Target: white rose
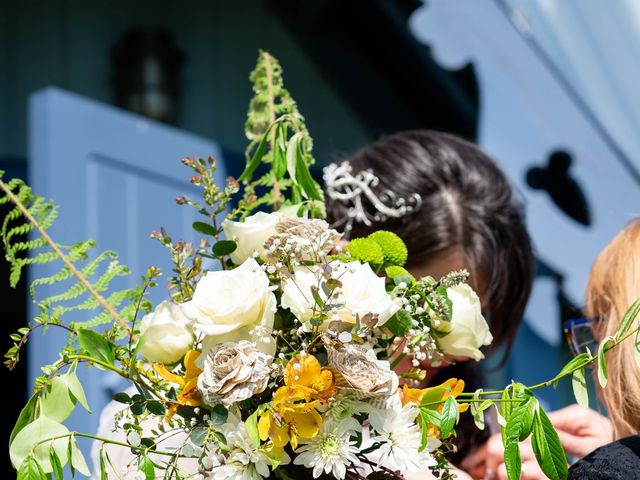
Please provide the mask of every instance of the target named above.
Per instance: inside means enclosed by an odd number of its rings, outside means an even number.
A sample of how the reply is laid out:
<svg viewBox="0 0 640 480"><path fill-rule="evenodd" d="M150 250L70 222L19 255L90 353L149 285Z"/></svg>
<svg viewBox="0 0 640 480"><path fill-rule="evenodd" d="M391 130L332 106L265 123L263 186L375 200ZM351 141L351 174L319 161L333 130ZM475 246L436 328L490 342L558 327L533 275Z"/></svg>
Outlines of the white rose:
<svg viewBox="0 0 640 480"><path fill-rule="evenodd" d="M140 352L148 361L166 364L175 363L187 353L193 342L193 335L187 320L181 313L177 306L168 301L164 301L158 305L154 311L144 316L140 325L140 330L143 340Z"/></svg>
<svg viewBox="0 0 640 480"><path fill-rule="evenodd" d="M248 340L267 345L256 345L266 353L273 354L271 335L276 307L276 300L266 274L253 258L249 258L240 266L232 270L214 271L207 272L197 284L192 300L181 305L183 313L193 321L194 329L206 335L203 345L203 351L221 342L236 342L242 340Z"/></svg>
<svg viewBox="0 0 640 480"><path fill-rule="evenodd" d="M475 291L468 284L461 284L447 289L447 294L452 303L452 319L450 323L450 330L448 334L437 341L445 354L472 358L478 361L485 357L480 350L481 346L490 344L493 339L488 326L481 312L481 303Z"/></svg>
<svg viewBox="0 0 640 480"><path fill-rule="evenodd" d="M378 316L378 326L382 325L401 308L399 304L392 299L385 289L385 279L374 273L368 263L362 264L358 261L344 265L344 272L336 276L342 284L341 292L345 303L344 308L346 312L342 316L344 321L355 322L355 313L361 318L368 313Z"/></svg>
<svg viewBox="0 0 640 480"><path fill-rule="evenodd" d="M230 255L231 259L234 263L239 264L252 257L255 251L261 258L265 259L265 253L264 244L270 237L276 234L276 225L283 215L277 212L269 213L259 212L246 218L244 222L225 221L222 226L227 239L234 240L237 244L236 250Z"/></svg>

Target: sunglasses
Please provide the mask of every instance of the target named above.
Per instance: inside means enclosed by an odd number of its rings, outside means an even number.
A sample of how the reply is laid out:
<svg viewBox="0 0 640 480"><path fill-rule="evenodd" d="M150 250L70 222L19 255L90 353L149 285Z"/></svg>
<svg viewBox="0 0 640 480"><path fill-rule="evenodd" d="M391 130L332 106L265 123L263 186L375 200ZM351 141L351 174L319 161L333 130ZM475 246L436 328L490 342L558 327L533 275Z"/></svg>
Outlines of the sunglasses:
<svg viewBox="0 0 640 480"><path fill-rule="evenodd" d="M592 353L596 352L598 343L595 339L591 325L594 319L586 318L578 318L567 320L564 324L564 332L569 346L574 356L584 353L588 351Z"/></svg>

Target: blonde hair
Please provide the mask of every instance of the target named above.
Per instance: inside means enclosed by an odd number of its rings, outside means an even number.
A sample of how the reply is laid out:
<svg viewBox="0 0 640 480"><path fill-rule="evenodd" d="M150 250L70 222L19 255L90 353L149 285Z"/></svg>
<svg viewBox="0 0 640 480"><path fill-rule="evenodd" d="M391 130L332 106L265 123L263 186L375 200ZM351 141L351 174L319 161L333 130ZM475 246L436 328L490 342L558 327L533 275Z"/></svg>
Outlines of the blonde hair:
<svg viewBox="0 0 640 480"><path fill-rule="evenodd" d="M598 256L592 268L587 288L587 315L596 320L592 323L595 336L599 340L616 333L621 319L629 306L640 297L640 219L632 222L619 233ZM634 338L632 337L607 353L609 380L608 385L600 391L600 396L603 401L613 425L615 436L619 438L640 432L640 370L634 358L635 354ZM640 318L637 318L633 328L638 326Z"/></svg>

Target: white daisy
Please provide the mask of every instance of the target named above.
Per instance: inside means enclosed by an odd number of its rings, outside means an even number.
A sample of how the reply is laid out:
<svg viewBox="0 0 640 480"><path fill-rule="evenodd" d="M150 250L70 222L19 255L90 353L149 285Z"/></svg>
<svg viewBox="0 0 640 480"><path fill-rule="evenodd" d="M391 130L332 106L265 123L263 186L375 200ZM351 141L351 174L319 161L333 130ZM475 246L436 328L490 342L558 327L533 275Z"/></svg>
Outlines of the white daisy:
<svg viewBox="0 0 640 480"><path fill-rule="evenodd" d="M405 471L418 471L427 466L435 463L427 448L422 452L418 452L421 444L421 431L415 420L419 412L412 404L408 404L403 407L400 402L399 398L392 398L387 409L370 412L369 421L371 426L377 434L372 438L372 442L380 442L381 446L375 451L380 455L379 464L388 464L394 469Z"/></svg>
<svg viewBox="0 0 640 480"><path fill-rule="evenodd" d="M294 464L303 465L307 468L313 468L313 477L318 478L323 472L327 474L331 473L335 479L344 479L347 465L358 463L357 455L359 449L355 447L355 441L350 441L350 434L353 430L352 422L333 422L329 420L324 423L320 432L312 439L307 441L297 449Z"/></svg>

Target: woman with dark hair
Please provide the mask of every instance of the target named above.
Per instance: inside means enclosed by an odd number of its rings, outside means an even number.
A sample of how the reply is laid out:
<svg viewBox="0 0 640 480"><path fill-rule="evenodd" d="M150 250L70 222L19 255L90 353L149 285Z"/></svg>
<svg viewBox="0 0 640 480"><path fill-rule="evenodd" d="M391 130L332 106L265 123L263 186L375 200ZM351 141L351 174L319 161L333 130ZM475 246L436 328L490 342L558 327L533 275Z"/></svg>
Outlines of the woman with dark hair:
<svg viewBox="0 0 640 480"><path fill-rule="evenodd" d="M403 132L383 137L346 158L354 173L370 169L379 180L375 190L378 194L388 189L399 197L408 198L417 193L422 201L412 214L369 226L354 222L350 238L363 237L378 229L393 231L405 241L409 251L408 269L416 276L428 275L437 278L451 271L466 268L471 274L469 281L479 296L494 339L487 353L503 347L505 360L519 328L532 285L534 266L531 244L524 223L524 215L521 201L503 173L492 160L475 145L453 135L425 130ZM482 374L474 362L462 362L439 369L429 369L428 384L436 385L451 377L463 378L470 392L482 386ZM459 427L456 451L449 460L458 465L490 436L490 431L479 431L474 425L470 415L463 415ZM329 221L340 222L348 216L348 206L330 198L327 204Z"/></svg>

